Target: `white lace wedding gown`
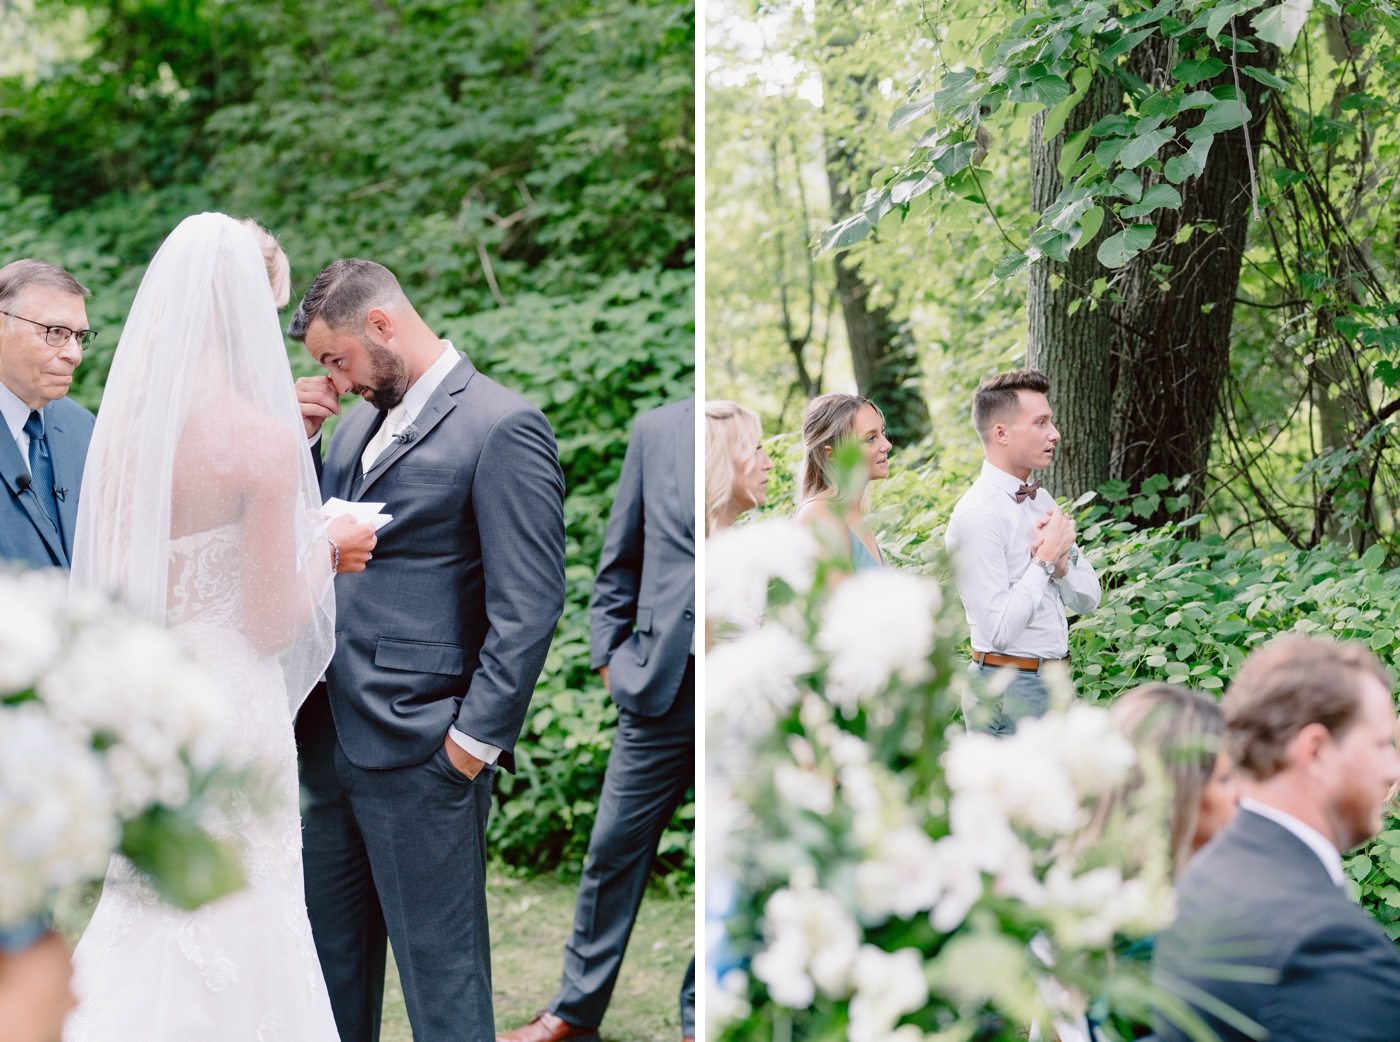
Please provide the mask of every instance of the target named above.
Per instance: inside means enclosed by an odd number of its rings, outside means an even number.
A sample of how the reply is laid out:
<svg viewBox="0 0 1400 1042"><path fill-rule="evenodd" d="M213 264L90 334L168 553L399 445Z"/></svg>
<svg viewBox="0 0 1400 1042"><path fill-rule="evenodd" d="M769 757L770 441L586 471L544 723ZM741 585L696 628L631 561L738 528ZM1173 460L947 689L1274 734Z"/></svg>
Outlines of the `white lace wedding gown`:
<svg viewBox="0 0 1400 1042"><path fill-rule="evenodd" d="M247 888L189 913L161 903L121 856L114 857L95 913L75 952L75 989L81 1000L64 1033L64 1042L328 1042L338 1038L314 946L304 900L295 740L282 671L277 657L260 657L247 642L238 610L240 525L232 524L171 541L171 592L167 616L171 633L214 676L222 679L238 712L230 743L238 762L257 761L273 774L272 805L256 815L248 805L219 831L242 845Z"/></svg>
<svg viewBox="0 0 1400 1042"><path fill-rule="evenodd" d="M334 646L334 604L330 553L316 522L323 511L264 258L251 231L221 213L189 216L167 237L145 272L115 354L87 456L74 538L71 589L114 595L147 621L164 626L223 688L235 713L226 742L226 760L255 766L272 782L235 800L227 818L212 829L240 848L247 887L189 913L163 904L123 858L113 857L98 907L74 954L74 989L80 1001L65 1027L64 1042L339 1042L304 902L294 714L331 659Z"/></svg>

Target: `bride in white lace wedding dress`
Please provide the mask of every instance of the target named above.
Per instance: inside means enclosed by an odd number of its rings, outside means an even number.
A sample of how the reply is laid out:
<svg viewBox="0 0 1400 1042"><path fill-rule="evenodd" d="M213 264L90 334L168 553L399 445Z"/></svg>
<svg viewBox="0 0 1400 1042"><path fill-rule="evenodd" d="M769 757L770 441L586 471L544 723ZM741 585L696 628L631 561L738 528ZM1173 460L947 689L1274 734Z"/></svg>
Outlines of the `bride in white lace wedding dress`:
<svg viewBox="0 0 1400 1042"><path fill-rule="evenodd" d="M320 502L264 258L253 230L221 214L204 214L185 220L163 244L143 279L113 362L91 447L75 536L72 587L114 592L137 611L163 624L224 688L236 712L226 739L233 758L271 780L269 791L235 801L234 812L214 830L240 846L247 887L190 913L163 904L120 855L112 860L98 907L73 956L79 1007L67 1022L64 1042L337 1042L337 1034L304 903L294 715L333 651L334 607L328 544L315 534Z"/></svg>

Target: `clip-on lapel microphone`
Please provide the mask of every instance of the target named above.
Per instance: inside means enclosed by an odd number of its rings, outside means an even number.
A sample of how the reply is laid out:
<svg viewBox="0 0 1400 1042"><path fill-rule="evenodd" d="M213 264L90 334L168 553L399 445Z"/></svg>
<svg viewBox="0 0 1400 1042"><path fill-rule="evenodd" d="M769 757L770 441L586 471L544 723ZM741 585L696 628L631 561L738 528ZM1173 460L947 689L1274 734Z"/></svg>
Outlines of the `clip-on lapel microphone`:
<svg viewBox="0 0 1400 1042"><path fill-rule="evenodd" d="M43 504L41 499L33 488L31 475L27 472L17 475L16 481L21 493L28 491L32 493L35 501L42 513L52 526L57 530L57 526L53 518L49 516Z"/></svg>

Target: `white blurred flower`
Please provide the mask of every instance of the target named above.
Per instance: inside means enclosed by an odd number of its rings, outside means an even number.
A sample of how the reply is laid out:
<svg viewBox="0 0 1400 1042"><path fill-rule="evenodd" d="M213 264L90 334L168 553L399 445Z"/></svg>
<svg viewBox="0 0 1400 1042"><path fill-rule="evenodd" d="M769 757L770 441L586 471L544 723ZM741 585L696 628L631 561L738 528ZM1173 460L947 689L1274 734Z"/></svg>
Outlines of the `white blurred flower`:
<svg viewBox="0 0 1400 1042"><path fill-rule="evenodd" d="M0 708L0 926L17 923L41 911L54 889L102 875L117 837L110 790L96 755L57 726L39 706L31 703L14 708Z"/></svg>
<svg viewBox="0 0 1400 1042"><path fill-rule="evenodd" d="M1006 819L1023 823L1042 835L1053 836L1072 831L1081 823L1085 813L1057 748L1050 742L1041 739L1048 737L1047 731L1029 726L1040 721L1021 721L1015 734L1002 738L980 733L959 734L951 743L945 759L946 778L954 793L975 793L988 798Z"/></svg>
<svg viewBox="0 0 1400 1042"><path fill-rule="evenodd" d="M855 878L857 901L862 913L872 922L882 922L891 914L904 918L934 908L943 893L943 874L939 850L933 840L918 826L906 825L887 832L879 841L877 856L862 862L856 868Z"/></svg>
<svg viewBox="0 0 1400 1042"><path fill-rule="evenodd" d="M52 663L61 650L65 626L65 607L68 583L66 575L57 569L12 574L0 571L0 695L28 689Z"/></svg>
<svg viewBox="0 0 1400 1042"><path fill-rule="evenodd" d="M217 763L232 714L222 689L188 658L167 632L144 622L127 617L94 623L79 634L65 660L43 677L39 693L57 721L84 742L96 739L106 746L105 761L113 782L118 813L129 818L154 803L180 807L189 798L189 767L207 771Z"/></svg>
<svg viewBox="0 0 1400 1042"><path fill-rule="evenodd" d="M707 713L731 722L742 733L749 734L773 725L774 710L785 713L795 703L798 693L796 678L813 670L816 662L809 648L786 628L776 623L763 626L732 641L718 644L707 656L705 694Z"/></svg>
<svg viewBox="0 0 1400 1042"><path fill-rule="evenodd" d="M745 997L749 980L743 970L735 968L730 970L717 981L711 980L708 990L708 1000L705 1007L707 1035L712 1040L718 1038L724 1026L731 1021L746 1017L752 1009Z"/></svg>
<svg viewBox="0 0 1400 1042"><path fill-rule="evenodd" d="M904 1015L922 1008L928 1000L928 985L925 977L921 952L914 948L903 948L893 953L868 944L861 947L853 967L852 976L856 991L849 1005L848 1042L887 1042L892 1038L896 1021Z"/></svg>
<svg viewBox="0 0 1400 1042"><path fill-rule="evenodd" d="M832 657L827 678L827 697L847 710L854 709L860 699L882 692L893 675L909 683L929 679L932 669L929 657L935 633L934 615L941 603L941 592L935 581L888 569L864 571L842 583L830 598L816 642L818 647Z"/></svg>
<svg viewBox="0 0 1400 1042"><path fill-rule="evenodd" d="M768 947L753 958L752 967L755 976L766 984L773 1001L791 1008L806 1008L812 1004L817 986L830 997L844 996L849 987L849 976L860 942L860 931L839 900L831 894L809 885L777 890L766 902L764 916Z"/></svg>
<svg viewBox="0 0 1400 1042"><path fill-rule="evenodd" d="M767 609L769 584L775 578L780 579L795 591L804 593L810 588L818 546L811 532L804 526L788 519L777 519L723 530L709 540L706 547L706 612L710 619L756 625Z"/></svg>
<svg viewBox="0 0 1400 1042"><path fill-rule="evenodd" d="M1109 790L1125 781L1137 758L1133 744L1122 734L1107 709L1076 702L1064 714L1050 714L1040 720L1032 721L1032 730L1044 732L1041 740L1058 750L1062 762L1076 790L1081 796L1096 795Z"/></svg>
<svg viewBox="0 0 1400 1042"><path fill-rule="evenodd" d="M1148 878L1124 879L1118 865L1109 865L1096 868L1076 876L1067 861L1059 861L1045 875L1046 906L1056 925L1056 933L1061 943L1071 947L1101 948L1110 944L1115 933L1127 929L1139 933L1148 933L1165 927L1175 915L1175 891L1164 881L1154 886Z"/></svg>
<svg viewBox="0 0 1400 1042"><path fill-rule="evenodd" d="M774 768L774 784L780 799L793 808L811 811L822 816L830 813L834 805L834 781L814 768L804 767L781 761Z"/></svg>

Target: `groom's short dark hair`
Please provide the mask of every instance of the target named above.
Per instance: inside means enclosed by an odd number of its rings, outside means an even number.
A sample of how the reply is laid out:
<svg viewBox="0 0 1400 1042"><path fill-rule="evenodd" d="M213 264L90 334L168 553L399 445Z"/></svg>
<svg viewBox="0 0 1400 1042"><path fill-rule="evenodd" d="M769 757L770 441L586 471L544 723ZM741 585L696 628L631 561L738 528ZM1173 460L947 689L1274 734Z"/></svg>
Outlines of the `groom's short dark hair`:
<svg viewBox="0 0 1400 1042"><path fill-rule="evenodd" d="M972 411L973 424L980 438L985 442L994 424L1016 414L1020 408L1019 391L1025 390L1047 394L1050 388L1050 381L1043 373L1034 369L1024 369L1000 374L981 381L974 395Z"/></svg>
<svg viewBox="0 0 1400 1042"><path fill-rule="evenodd" d="M332 331L362 331L367 312L375 307L384 307L397 303L406 303L406 298L398 281L390 270L375 262L352 258L336 260L324 269L315 279L300 302L288 326L288 337L303 342L308 326L319 317Z"/></svg>

